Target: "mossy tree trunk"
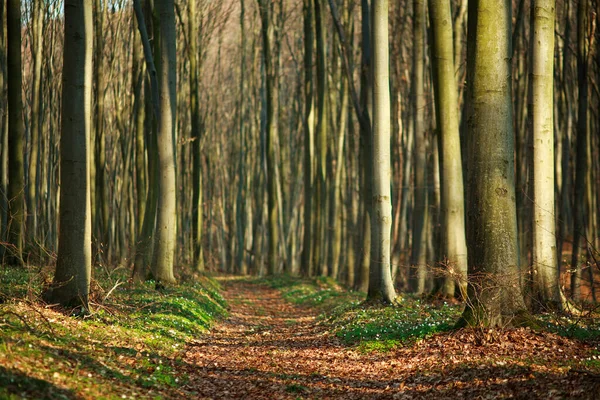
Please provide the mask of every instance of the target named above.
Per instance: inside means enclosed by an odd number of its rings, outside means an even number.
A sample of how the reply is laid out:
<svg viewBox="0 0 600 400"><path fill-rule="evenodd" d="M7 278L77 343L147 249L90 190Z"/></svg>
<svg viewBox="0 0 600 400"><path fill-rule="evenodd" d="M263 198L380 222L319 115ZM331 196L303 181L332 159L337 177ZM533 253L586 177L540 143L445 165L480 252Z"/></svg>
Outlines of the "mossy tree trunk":
<svg viewBox="0 0 600 400"><path fill-rule="evenodd" d="M511 2L507 0L473 0L469 3L468 56L468 107L466 116L468 123L467 237L468 255L468 283L467 306L458 325L485 326L497 326L518 325L524 322L526 312L519 282L518 270L519 260L515 198L514 161L514 143L512 119L511 77Z"/></svg>

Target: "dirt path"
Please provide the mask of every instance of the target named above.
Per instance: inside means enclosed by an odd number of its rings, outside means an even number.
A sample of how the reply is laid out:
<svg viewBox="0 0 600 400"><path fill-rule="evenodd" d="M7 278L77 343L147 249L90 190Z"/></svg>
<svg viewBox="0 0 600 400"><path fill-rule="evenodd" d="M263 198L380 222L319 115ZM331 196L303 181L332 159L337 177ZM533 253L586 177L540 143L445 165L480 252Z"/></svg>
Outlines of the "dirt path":
<svg viewBox="0 0 600 400"><path fill-rule="evenodd" d="M417 345L388 352L364 354L342 345L315 322L315 311L285 303L278 291L266 287L237 280L223 280L224 294L231 306L230 318L215 327L210 334L190 345L184 361L188 364L190 379L182 389L188 393L197 393L197 398L250 398L255 399L304 398L473 398L487 394L493 397L532 398L564 397L593 398L595 389L600 389L600 384L595 377L565 371L560 375L531 365L517 363L507 366L505 361L494 361L493 356L502 355L500 350L488 347L478 349L464 338L441 337L422 346ZM519 353L519 344L506 351ZM457 341L462 347L454 353Z"/></svg>

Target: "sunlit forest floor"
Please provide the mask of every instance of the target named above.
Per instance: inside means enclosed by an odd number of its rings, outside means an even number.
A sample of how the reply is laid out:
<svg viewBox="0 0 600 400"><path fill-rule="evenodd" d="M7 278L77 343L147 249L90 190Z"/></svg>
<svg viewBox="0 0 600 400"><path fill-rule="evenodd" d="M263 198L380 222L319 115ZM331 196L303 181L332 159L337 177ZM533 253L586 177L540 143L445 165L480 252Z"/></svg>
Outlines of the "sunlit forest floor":
<svg viewBox="0 0 600 400"><path fill-rule="evenodd" d="M600 392L600 332L598 321L543 315L538 320L545 330L452 330L453 325L461 311L461 305L406 297L395 307L373 307L362 304L363 294L344 290L335 281L323 278L308 280L287 277L255 278L187 276L181 285L157 293L151 283L142 286L118 285L120 271L108 273L95 284L94 306L90 315L72 316L66 311L41 304L34 293L43 282L43 274L30 275L6 268L1 272L0 339L0 398L293 398L596 398Z"/></svg>

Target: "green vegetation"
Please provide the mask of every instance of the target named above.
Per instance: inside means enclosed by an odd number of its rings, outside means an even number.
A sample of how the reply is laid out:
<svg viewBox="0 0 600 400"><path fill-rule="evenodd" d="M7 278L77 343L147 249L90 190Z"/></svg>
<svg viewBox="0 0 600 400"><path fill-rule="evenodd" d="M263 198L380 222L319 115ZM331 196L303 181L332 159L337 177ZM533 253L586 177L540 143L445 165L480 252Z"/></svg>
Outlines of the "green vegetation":
<svg viewBox="0 0 600 400"><path fill-rule="evenodd" d="M88 398L122 398L135 397L150 398L167 396L187 380L183 349L188 343L208 330L216 319L225 316L227 306L219 291L219 284L211 278L202 275L186 279L182 284L156 292L153 281L135 287L126 281L125 271L96 271L97 281L92 283L91 312L87 314L43 305L37 297L47 279L43 272L39 273L30 270L3 268L0 272L0 346L0 398L40 397L49 398L72 398L82 395Z"/></svg>
<svg viewBox="0 0 600 400"><path fill-rule="evenodd" d="M407 295L394 308L364 303L365 293L344 290L334 279L322 277L310 279L300 279L284 275L262 279L256 279L251 282L265 284L280 291L285 300L295 304L318 308L321 312L320 318L346 345L356 345L362 351L387 351L401 345L409 345L437 333L452 330L462 311L461 305L447 303L429 302ZM567 337L585 341L600 339L600 321L592 318L570 318L553 314L543 314L535 317L538 325L548 331Z"/></svg>

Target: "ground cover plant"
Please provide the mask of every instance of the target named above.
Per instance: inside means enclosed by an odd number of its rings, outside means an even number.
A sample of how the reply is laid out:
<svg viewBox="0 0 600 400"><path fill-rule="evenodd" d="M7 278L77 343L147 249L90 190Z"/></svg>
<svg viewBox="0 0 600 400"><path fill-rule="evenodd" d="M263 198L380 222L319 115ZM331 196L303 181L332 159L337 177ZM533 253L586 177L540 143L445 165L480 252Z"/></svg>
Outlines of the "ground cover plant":
<svg viewBox="0 0 600 400"><path fill-rule="evenodd" d="M24 269L2 268L0 272L0 290L2 301L0 308L0 398L158 398L175 396L182 384L188 379L184 369L180 368L186 343L207 332L217 319L226 315L226 302L219 293L219 285L211 278L204 276L190 277L177 286L155 292L153 281L134 286L126 282L126 271L99 272L93 284L91 310L88 314L43 304L38 296L45 282L45 273Z"/></svg>

